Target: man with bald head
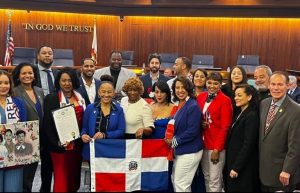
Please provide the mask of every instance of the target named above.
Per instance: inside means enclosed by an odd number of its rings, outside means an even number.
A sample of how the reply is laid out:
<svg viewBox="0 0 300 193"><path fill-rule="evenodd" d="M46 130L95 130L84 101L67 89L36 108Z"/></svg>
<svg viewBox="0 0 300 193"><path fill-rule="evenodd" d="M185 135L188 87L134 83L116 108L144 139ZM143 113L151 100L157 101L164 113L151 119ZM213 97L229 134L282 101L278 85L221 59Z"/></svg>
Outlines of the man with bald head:
<svg viewBox="0 0 300 193"><path fill-rule="evenodd" d="M295 188L296 183L300 181L300 169L299 165L300 161L300 128L299 130L300 121L299 117L300 113L300 106L287 96L289 78L284 72L276 71L270 78L270 82L269 86L271 97L263 100L260 105L260 121L259 144L259 173L263 192L275 192L277 191L292 192Z"/></svg>
<svg viewBox="0 0 300 193"><path fill-rule="evenodd" d="M123 96L122 92L121 94L122 88L126 80L132 77L134 77L136 76L134 72L130 70L123 67L122 66L122 55L120 51L112 51L110 59L110 66L100 69L96 70L93 77L100 80L101 76L105 74L107 74L113 76L114 80L115 92L116 92L115 99L120 101Z"/></svg>

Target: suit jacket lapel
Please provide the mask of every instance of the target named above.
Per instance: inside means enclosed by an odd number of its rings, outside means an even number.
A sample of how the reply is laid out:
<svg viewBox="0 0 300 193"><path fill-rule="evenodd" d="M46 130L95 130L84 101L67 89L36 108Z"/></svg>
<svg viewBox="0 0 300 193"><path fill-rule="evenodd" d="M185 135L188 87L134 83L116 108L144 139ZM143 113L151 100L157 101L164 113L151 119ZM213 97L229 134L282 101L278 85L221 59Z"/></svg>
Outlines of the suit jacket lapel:
<svg viewBox="0 0 300 193"><path fill-rule="evenodd" d="M123 76L124 77L126 77L124 73L123 67L122 66L118 77L118 78L116 86L116 91L118 92L122 90L122 85L120 84L126 82L122 80L124 80Z"/></svg>
<svg viewBox="0 0 300 193"><path fill-rule="evenodd" d="M99 81L95 79L94 78L95 84L95 93L96 93L94 102L98 102L99 100L98 89L100 85L100 81Z"/></svg>
<svg viewBox="0 0 300 193"><path fill-rule="evenodd" d="M229 131L228 135L229 137L227 138L230 138L232 133L233 133L236 128L236 125L238 125L238 123L241 119L247 115L250 110L249 106L248 108L246 108L238 118L237 116L232 125L232 126Z"/></svg>
<svg viewBox="0 0 300 193"><path fill-rule="evenodd" d="M85 88L84 81L83 83L82 77L79 78L80 84L80 88L83 92L81 93L85 96L81 96L87 100L89 100L89 98L87 92ZM90 101L86 101L87 104L89 102L90 105Z"/></svg>
<svg viewBox="0 0 300 193"><path fill-rule="evenodd" d="M179 121L185 116L177 116L180 114L185 114L187 109L189 105L188 104L190 100L190 99L187 101L186 102L182 108L177 111L176 116L177 114L176 118L175 125L177 125L181 122Z"/></svg>
<svg viewBox="0 0 300 193"><path fill-rule="evenodd" d="M285 112L288 101L288 96L286 96L286 97L282 104L277 111L269 126L269 128L267 132L264 136L265 137L269 134L277 121L284 113Z"/></svg>
<svg viewBox="0 0 300 193"><path fill-rule="evenodd" d="M25 90L20 84L18 87L20 89L23 96L23 99L29 103L29 104L36 113L38 113L36 109L35 105ZM34 93L37 95L35 90L34 89ZM39 100L38 98L35 100Z"/></svg>
<svg viewBox="0 0 300 193"><path fill-rule="evenodd" d="M265 129L266 121L269 109L271 104L272 98L270 98L266 105L261 108L260 107L261 114L260 121L261 125L260 126L262 129L260 131L261 136L265 137L264 131Z"/></svg>

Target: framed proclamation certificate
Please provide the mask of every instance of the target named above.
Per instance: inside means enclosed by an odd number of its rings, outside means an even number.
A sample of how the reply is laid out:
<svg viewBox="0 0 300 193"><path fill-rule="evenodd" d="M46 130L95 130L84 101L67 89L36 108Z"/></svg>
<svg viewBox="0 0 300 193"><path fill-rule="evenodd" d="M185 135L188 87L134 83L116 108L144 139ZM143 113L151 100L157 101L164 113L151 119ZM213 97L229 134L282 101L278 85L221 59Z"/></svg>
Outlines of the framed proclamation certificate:
<svg viewBox="0 0 300 193"><path fill-rule="evenodd" d="M61 144L65 144L66 142L70 142L80 137L80 134L77 120L75 110L73 105L68 105L56 110L52 111L53 116L55 125L56 127L59 138Z"/></svg>

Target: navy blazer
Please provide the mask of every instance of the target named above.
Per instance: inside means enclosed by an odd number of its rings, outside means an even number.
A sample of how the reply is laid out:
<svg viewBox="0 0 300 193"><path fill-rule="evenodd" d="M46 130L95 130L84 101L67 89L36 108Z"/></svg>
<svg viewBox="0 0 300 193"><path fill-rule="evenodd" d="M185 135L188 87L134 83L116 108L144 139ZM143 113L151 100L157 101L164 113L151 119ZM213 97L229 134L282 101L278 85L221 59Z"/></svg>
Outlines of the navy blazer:
<svg viewBox="0 0 300 193"><path fill-rule="evenodd" d="M140 77L141 82L142 81L144 88L144 92L142 96L142 98L150 98L149 95L149 94L152 90L152 80L150 76L150 73L147 74ZM169 79L169 78L160 73L159 76L158 82L159 81L163 81L167 82Z"/></svg>
<svg viewBox="0 0 300 193"><path fill-rule="evenodd" d="M82 77L79 78L80 86L77 90L82 96L85 99L86 105L92 104L91 103L88 96L87 92L85 88L84 81L83 83ZM96 88L95 92L96 90L95 101L93 102L99 102L98 90L100 85L101 81L97 79L93 79L95 80L95 90Z"/></svg>
<svg viewBox="0 0 300 193"><path fill-rule="evenodd" d="M125 128L126 126L124 113L122 108L119 103L118 103L114 101L112 103L112 109L110 115L110 117L107 130L105 134L106 134L106 138L111 139L123 139L125 134ZM99 103L94 103L89 105L85 111L83 121L83 125L81 133L81 135L86 134L90 136L91 138L95 135L96 131L96 119L100 112L99 109L100 106ZM83 157L85 160L89 160L90 154L89 143L84 143L82 153Z"/></svg>
<svg viewBox="0 0 300 193"><path fill-rule="evenodd" d="M175 127L174 135L176 139L178 145L174 150L175 155L179 155L186 154L195 153L203 149L203 140L201 136L201 111L195 99L189 98L183 107L179 110L177 112L174 118L175 119L175 123L174 127Z"/></svg>
<svg viewBox="0 0 300 193"><path fill-rule="evenodd" d="M300 88L298 87L296 87L296 88L292 94L290 95L289 95L293 100L299 104L300 104Z"/></svg>

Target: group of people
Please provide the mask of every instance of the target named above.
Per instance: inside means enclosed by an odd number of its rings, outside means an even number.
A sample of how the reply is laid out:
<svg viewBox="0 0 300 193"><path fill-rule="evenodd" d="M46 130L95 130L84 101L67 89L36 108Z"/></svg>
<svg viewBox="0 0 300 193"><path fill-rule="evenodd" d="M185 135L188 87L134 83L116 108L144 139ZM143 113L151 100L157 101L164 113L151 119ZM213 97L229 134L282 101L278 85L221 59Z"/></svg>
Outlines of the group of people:
<svg viewBox="0 0 300 193"><path fill-rule="evenodd" d="M254 72L255 86L248 84L246 71L241 67L233 67L230 72L228 81L225 85L219 72L207 72L203 69L191 70L191 61L185 57L178 57L174 63L175 77L171 78L160 73L161 58L158 53L150 54L148 61L149 73L138 78L131 70L122 67L122 53L114 50L110 57L110 66L95 70L95 61L90 58L83 59L80 74L71 68L64 68L60 70L51 69L53 61L53 49L48 46L41 46L38 51L38 64L20 63L11 74L0 70L0 111L2 124L23 121L40 120L40 129L41 177L42 182L40 191L48 193L51 189L52 173L54 177L53 192L77 191L80 187L81 163L90 159L89 144L90 140L121 139L163 139L170 147L170 154L168 158L172 167L169 169L170 185L167 191L189 192L200 186L202 191L213 192L230 191L293 191L300 178L300 132L298 128L300 121L297 116L300 112L300 106L296 103L300 98L296 94L298 89L294 79L279 71L273 73L268 66L258 66ZM37 167L37 163L0 169L0 191L19 191L30 192ZM82 136L74 141L60 142L53 117L51 112L70 104L74 105L78 125ZM194 180L200 173L204 180Z"/></svg>

